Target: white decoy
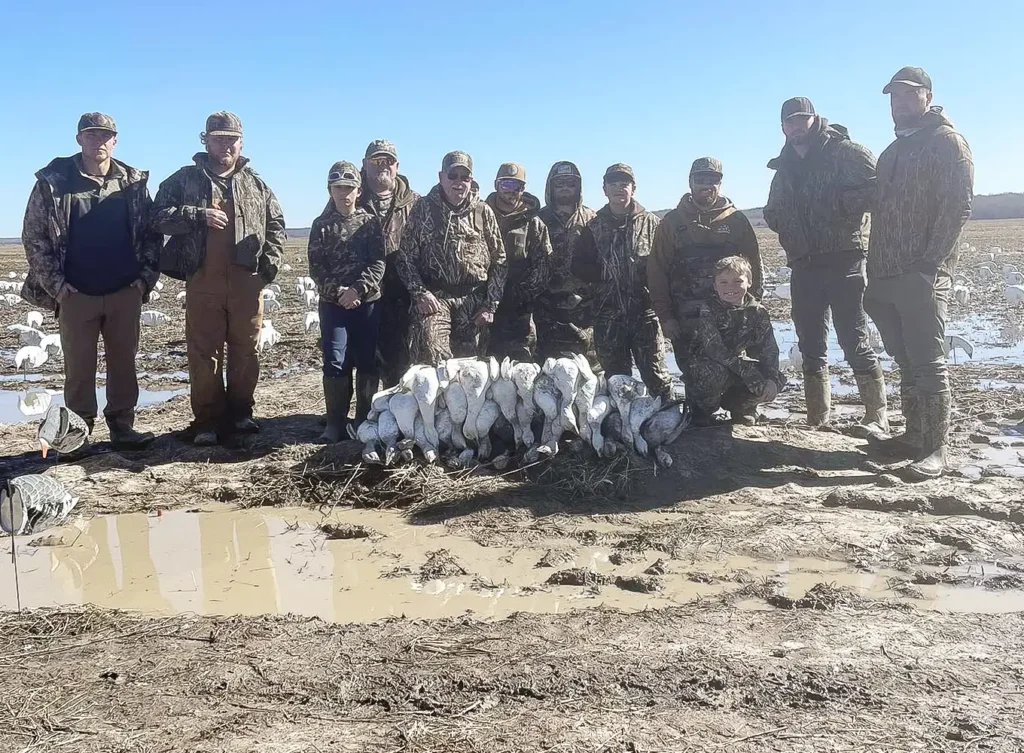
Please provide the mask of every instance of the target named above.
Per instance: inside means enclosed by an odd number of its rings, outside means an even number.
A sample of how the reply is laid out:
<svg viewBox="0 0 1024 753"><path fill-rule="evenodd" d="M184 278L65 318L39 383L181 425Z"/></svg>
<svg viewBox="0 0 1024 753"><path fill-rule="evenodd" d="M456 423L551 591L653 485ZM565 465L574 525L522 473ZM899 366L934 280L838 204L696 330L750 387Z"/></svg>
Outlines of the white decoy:
<svg viewBox="0 0 1024 753"><path fill-rule="evenodd" d="M492 456L492 444L489 436L491 428L501 414L501 409L495 401L487 399L483 403L477 417L475 435L477 439L477 456L480 461L486 461Z"/></svg>
<svg viewBox="0 0 1024 753"><path fill-rule="evenodd" d="M628 418L630 414L632 402L642 394L634 378L626 375L614 375L608 378L608 390L617 409L622 418L622 438L627 446L632 447L634 443Z"/></svg>
<svg viewBox="0 0 1024 753"><path fill-rule="evenodd" d="M947 335L944 339L944 350L947 357L953 352L955 358L955 349L961 349L969 358L973 358L974 345L964 338L958 335Z"/></svg>
<svg viewBox="0 0 1024 753"><path fill-rule="evenodd" d="M303 297L306 289L302 277L296 279L295 286L296 293L299 297Z"/></svg>
<svg viewBox="0 0 1024 753"><path fill-rule="evenodd" d="M419 412L417 400L412 394L399 392L390 397L389 404L389 410L394 416L404 439L415 440L415 419Z"/></svg>
<svg viewBox="0 0 1024 753"><path fill-rule="evenodd" d="M398 453L397 449L397 445L400 435L400 431L395 415L389 410L383 410L378 417L377 423L379 439L385 450L384 461L384 466L390 466L395 462Z"/></svg>
<svg viewBox="0 0 1024 753"><path fill-rule="evenodd" d="M15 370L20 371L25 367L26 375L29 368L35 369L41 367L49 358L47 351L37 345L29 345L21 348L17 351L14 360Z"/></svg>
<svg viewBox="0 0 1024 753"><path fill-rule="evenodd" d="M304 286L306 291L316 291L316 283L314 279L308 276L302 278Z"/></svg>
<svg viewBox="0 0 1024 753"><path fill-rule="evenodd" d="M17 279L18 275L16 272L9 272L8 275L9 279Z"/></svg>
<svg viewBox="0 0 1024 753"><path fill-rule="evenodd" d="M293 268L292 269L292 265L288 264L284 264L281 269L285 272L291 272Z"/></svg>
<svg viewBox="0 0 1024 753"><path fill-rule="evenodd" d="M970 289L964 285L954 285L953 290L953 295L958 304L963 305L967 305L970 300Z"/></svg>
<svg viewBox="0 0 1024 753"><path fill-rule="evenodd" d="M512 425L516 446L522 445L522 429L519 423L516 411L518 399L518 390L512 379L512 360L506 357L500 365L498 378L492 380L490 387L491 397L498 405L504 418Z"/></svg>
<svg viewBox="0 0 1024 753"><path fill-rule="evenodd" d="M554 454L558 449L558 442L561 437L559 430L561 426L559 418L560 410L559 405L560 395L553 379L548 373L542 372L535 380L533 391L534 402L544 415L543 428L540 443L549 453Z"/></svg>
<svg viewBox="0 0 1024 753"><path fill-rule="evenodd" d="M183 309L185 307L186 299L186 292L182 291L177 294L175 298L177 302L181 304Z"/></svg>
<svg viewBox="0 0 1024 753"><path fill-rule="evenodd" d="M150 303L158 301L161 297L160 293L154 291L150 291L148 300Z"/></svg>
<svg viewBox="0 0 1024 753"><path fill-rule="evenodd" d="M1004 291L1004 296L1007 301L1015 305L1020 305L1024 304L1024 285L1013 285L1005 287Z"/></svg>
<svg viewBox="0 0 1024 753"><path fill-rule="evenodd" d="M685 428L689 425L691 414L685 402L676 400L665 405L643 424L640 429L640 433L647 444L649 449L654 451L656 462L663 467L669 467L672 463L672 458L661 448L675 441Z"/></svg>
<svg viewBox="0 0 1024 753"><path fill-rule="evenodd" d="M320 320L319 312L314 311L310 311L305 313L304 322L304 331L308 333L312 330L316 330L319 328Z"/></svg>
<svg viewBox="0 0 1024 753"><path fill-rule="evenodd" d="M377 422L368 420L365 420L361 422L356 430L356 439L363 445L362 454L363 461L372 464L382 464L382 459L378 451L379 436Z"/></svg>
<svg viewBox="0 0 1024 753"><path fill-rule="evenodd" d="M633 439L633 446L638 454L642 457L648 457L649 450L646 440L641 434L640 429L645 422L661 409L662 401L660 397L643 396L635 399L631 404L629 420L630 429Z"/></svg>
<svg viewBox="0 0 1024 753"><path fill-rule="evenodd" d="M432 465L438 458L438 448L436 444L431 442L427 436L423 419L423 413L416 415L414 422L414 433L416 445L419 447L427 463Z"/></svg>
<svg viewBox="0 0 1024 753"><path fill-rule="evenodd" d="M281 288L279 284L275 283L272 283L268 285L267 284L266 289L270 291L278 298L281 294Z"/></svg>
<svg viewBox="0 0 1024 753"><path fill-rule="evenodd" d="M11 479L0 488L0 527L6 533L13 535L32 533L58 524L63 521L78 502L78 498L73 497L60 481L46 475L26 475Z"/></svg>
<svg viewBox="0 0 1024 753"><path fill-rule="evenodd" d="M20 296L13 294L6 294L1 297L9 307L14 307L18 306L21 302Z"/></svg>
<svg viewBox="0 0 1024 753"><path fill-rule="evenodd" d="M375 411L379 414L387 410L390 399L393 395L398 394L401 390L401 386L398 385L379 391L372 396L371 409Z"/></svg>
<svg viewBox="0 0 1024 753"><path fill-rule="evenodd" d="M476 420L483 405L490 378L490 368L487 362L479 360L462 362L458 369L458 380L464 389L467 401L467 409L466 418L461 429L465 438L471 440L476 439ZM453 421L455 416L453 411Z"/></svg>
<svg viewBox="0 0 1024 753"><path fill-rule="evenodd" d="M1024 285L1024 274L1017 272L1012 272L1004 275L1004 282L1008 285Z"/></svg>
<svg viewBox="0 0 1024 753"><path fill-rule="evenodd" d="M157 281L154 285L154 290L159 291L163 291L164 287L164 283L160 281Z"/></svg>
<svg viewBox="0 0 1024 753"><path fill-rule="evenodd" d="M524 447L532 447L536 441L532 428L532 423L536 408L533 392L535 381L540 372L540 368L537 364L525 362L518 362L511 365L511 379L516 386L519 397L517 404L516 411L518 422L521 428Z"/></svg>
<svg viewBox="0 0 1024 753"><path fill-rule="evenodd" d="M791 300L791 288L790 284L782 284L776 286L774 290L774 295L779 298L785 300Z"/></svg>
<svg viewBox="0 0 1024 753"><path fill-rule="evenodd" d="M613 407L611 397L605 394L600 394L595 396L590 409L587 420L590 436L590 444L599 455L603 454L604 439L602 431L602 425L604 420Z"/></svg>
<svg viewBox="0 0 1024 753"><path fill-rule="evenodd" d="M776 273L776 277L783 282L789 282L791 278L792 273L792 269L786 266L783 266L778 269Z"/></svg>
<svg viewBox="0 0 1024 753"><path fill-rule="evenodd" d="M1006 263L1001 265L1001 272L1005 276L1020 272L1015 265Z"/></svg>
<svg viewBox="0 0 1024 753"><path fill-rule="evenodd" d="M69 454L83 447L86 443L90 434L90 427L83 418L63 405L51 405L37 428L37 438L39 442L42 457L46 458L50 450L63 454Z"/></svg>
<svg viewBox="0 0 1024 753"><path fill-rule="evenodd" d="M439 381L436 367L430 366L420 366L412 375L408 382L402 381L403 388L409 390L416 400L423 423L423 430L428 444L436 450L439 445L439 439L435 424L435 406L439 393Z"/></svg>
<svg viewBox="0 0 1024 753"><path fill-rule="evenodd" d="M152 310L141 311L140 318L141 324L145 326L157 326L165 324L167 321L167 315L159 311Z"/></svg>
<svg viewBox="0 0 1024 753"><path fill-rule="evenodd" d="M42 331L25 325L15 324L7 327L7 330L18 335L20 341L23 345L38 346L45 335Z"/></svg>
<svg viewBox="0 0 1024 753"><path fill-rule="evenodd" d="M789 360L794 369L798 370L802 369L803 359L798 343L794 342L791 346L788 354Z"/></svg>
<svg viewBox="0 0 1024 753"><path fill-rule="evenodd" d="M581 354L575 354L574 358L579 372L579 378L575 403L575 408L580 436L590 443L591 430L589 418L590 411L597 393L599 379L594 373L586 357Z"/></svg>
<svg viewBox="0 0 1024 753"><path fill-rule="evenodd" d="M51 357L64 354L63 353L61 338L59 334L50 334L44 336L40 343L39 347L43 348Z"/></svg>
<svg viewBox="0 0 1024 753"><path fill-rule="evenodd" d="M453 424L450 412L446 406L438 409L435 413L435 428L437 429L439 440L439 449L447 449L453 446Z"/></svg>
<svg viewBox="0 0 1024 753"><path fill-rule="evenodd" d="M21 280L23 281L27 280L28 276L28 274L26 273L22 273L20 277Z"/></svg>
<svg viewBox="0 0 1024 753"><path fill-rule="evenodd" d="M270 319L264 318L258 335L257 348L257 352L262 354L264 350L271 348L279 342L280 338L280 334L274 327Z"/></svg>
<svg viewBox="0 0 1024 753"><path fill-rule="evenodd" d="M48 392L44 390L32 390L18 396L18 407L22 415L29 416L41 415L47 412L52 401L52 395Z"/></svg>
<svg viewBox="0 0 1024 753"><path fill-rule="evenodd" d="M38 311L29 311L26 316L26 322L27 326L42 330L44 318L42 313Z"/></svg>
<svg viewBox="0 0 1024 753"><path fill-rule="evenodd" d="M579 377L579 367L575 359L562 357L554 360L552 364L550 374L560 395L559 408L559 423L562 431L568 430L579 435L579 428L577 423L574 409L577 392L577 384ZM545 362L545 368L549 365Z"/></svg>
<svg viewBox="0 0 1024 753"><path fill-rule="evenodd" d="M319 298L315 291L310 290L306 290L303 295L306 308L311 309L317 305Z"/></svg>
<svg viewBox="0 0 1024 753"><path fill-rule="evenodd" d="M265 313L273 313L281 308L281 303L275 298L268 298L263 300L263 309Z"/></svg>
<svg viewBox="0 0 1024 753"><path fill-rule="evenodd" d="M268 287L261 290L261 296L265 302L269 299L277 300L277 294Z"/></svg>

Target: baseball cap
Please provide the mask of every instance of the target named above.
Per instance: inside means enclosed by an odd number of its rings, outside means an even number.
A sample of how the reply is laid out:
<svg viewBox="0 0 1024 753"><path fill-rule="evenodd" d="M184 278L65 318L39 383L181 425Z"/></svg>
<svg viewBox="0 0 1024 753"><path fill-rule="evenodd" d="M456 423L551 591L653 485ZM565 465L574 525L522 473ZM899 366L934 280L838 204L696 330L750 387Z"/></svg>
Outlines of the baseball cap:
<svg viewBox="0 0 1024 753"><path fill-rule="evenodd" d="M632 168L628 164L622 163L615 163L607 168L604 174L603 180L607 182L612 179L618 177L618 178L625 177L635 183L635 175Z"/></svg>
<svg viewBox="0 0 1024 753"><path fill-rule="evenodd" d="M220 111L212 114L207 118L205 132L207 136L227 135L232 136L242 136L242 126L239 118L235 114L225 111Z"/></svg>
<svg viewBox="0 0 1024 753"><path fill-rule="evenodd" d="M383 155L393 157L396 161L398 158L397 151L393 143L384 139L374 139L367 147L363 158L370 159L374 157Z"/></svg>
<svg viewBox="0 0 1024 753"><path fill-rule="evenodd" d="M903 84L918 88L924 88L930 91L932 90L932 82L929 75L920 67L907 66L900 69L892 78L883 90L882 94L889 94L894 84Z"/></svg>
<svg viewBox="0 0 1024 753"><path fill-rule="evenodd" d="M507 162L500 165L497 172L496 180L509 179L517 180L526 183L526 169L517 163L511 162Z"/></svg>
<svg viewBox="0 0 1024 753"><path fill-rule="evenodd" d="M473 169L473 165L472 158L466 152L456 150L450 152L445 155L442 161L442 172L447 172L454 167L465 167L472 175Z"/></svg>
<svg viewBox="0 0 1024 753"><path fill-rule="evenodd" d="M115 123L112 117L106 114L98 112L84 113L78 121L77 130L78 133L88 130L105 130L113 132L116 134L117 130Z"/></svg>
<svg viewBox="0 0 1024 753"><path fill-rule="evenodd" d="M782 104L781 119L784 123L789 117L801 116L812 116L816 114L814 107L810 99L805 97L795 97L787 100Z"/></svg>
<svg viewBox="0 0 1024 753"><path fill-rule="evenodd" d="M338 161L331 166L328 176L328 186L336 185L357 187L361 185L361 176L359 171L353 163L346 161Z"/></svg>
<svg viewBox="0 0 1024 753"><path fill-rule="evenodd" d="M723 176L722 162L716 158L710 157L702 157L695 160L692 164L690 170L689 175L693 175L703 173L711 173Z"/></svg>

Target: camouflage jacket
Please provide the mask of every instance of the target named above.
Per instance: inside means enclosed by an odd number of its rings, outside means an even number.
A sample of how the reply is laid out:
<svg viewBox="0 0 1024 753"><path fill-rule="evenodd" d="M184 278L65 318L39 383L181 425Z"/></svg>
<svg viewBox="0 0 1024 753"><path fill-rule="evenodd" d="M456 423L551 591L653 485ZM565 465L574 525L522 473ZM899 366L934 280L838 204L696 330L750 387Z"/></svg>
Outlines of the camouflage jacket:
<svg viewBox="0 0 1024 753"><path fill-rule="evenodd" d="M650 308L651 304L647 287L646 266L659 221L655 214L646 211L635 199L631 211L624 217L615 216L608 205L599 210L582 231L572 251L571 273L577 278L595 286L594 294L597 310L614 308L624 313Z"/></svg>
<svg viewBox="0 0 1024 753"><path fill-rule="evenodd" d="M355 287L364 303L380 299L385 266L385 245L380 220L359 206L349 217L343 217L332 205L313 221L307 248L310 275L316 283L320 295L323 300L336 303L342 287Z"/></svg>
<svg viewBox="0 0 1024 753"><path fill-rule="evenodd" d="M959 236L972 211L974 170L970 147L939 107L933 107L910 133L898 137L880 156L877 165L877 187L872 208L872 242L867 262L868 278L884 278L912 272L921 272L934 275L939 268L952 275L957 261Z"/></svg>
<svg viewBox="0 0 1024 753"><path fill-rule="evenodd" d="M868 212L875 187L875 159L868 149L850 140L845 126L830 124L820 116L816 122L816 138L803 158L787 143L779 156L768 163L768 167L776 171L767 203L763 211L766 223L778 235L790 266L813 255L850 251L867 253L870 223Z"/></svg>
<svg viewBox="0 0 1024 753"><path fill-rule="evenodd" d="M193 157L195 164L183 167L161 183L154 202L153 229L170 237L163 249L161 264L162 271L175 279L188 280L199 270L205 258L207 229L204 211L211 205L213 190L212 181L206 171L207 155L201 151ZM248 158L240 157L237 170L230 176L233 198L235 229L235 263L258 273L265 283L272 282L278 273L286 237L283 213L273 192L254 170L248 167Z"/></svg>
<svg viewBox="0 0 1024 753"><path fill-rule="evenodd" d="M751 294L759 300L763 291L762 262L756 237L748 219L728 198L721 196L710 210L701 210L693 204L690 194L685 194L677 207L669 212L659 225L647 267L647 279L655 311L661 321L697 316L700 301L714 297L713 285L715 264L721 259L735 255L746 257L752 269Z"/></svg>
<svg viewBox="0 0 1024 753"><path fill-rule="evenodd" d="M740 306L732 306L723 302L716 296L700 304L697 331L692 347L692 356L711 360L726 367L740 378L747 387L753 391L759 389L768 380L774 381L780 390L786 385L779 368L779 350L767 310L749 294Z"/></svg>
<svg viewBox="0 0 1024 753"><path fill-rule="evenodd" d="M24 220L22 239L29 268L28 276L20 294L26 301L48 310L54 310L64 279L64 262L70 224L71 196L67 189L71 171L79 171L79 155L57 158L35 174L37 180L30 195ZM112 160L111 170L119 174L128 203L131 237L141 267L140 278L145 285L147 297L158 279L161 237L149 228L152 201L147 188L148 172L138 170L120 161Z"/></svg>
<svg viewBox="0 0 1024 753"><path fill-rule="evenodd" d="M487 204L472 197L460 207L452 207L445 199L439 184L414 205L403 232L396 262L399 276L413 298L428 292L442 298L460 298L476 293L482 294L484 309L493 313L497 308L504 292L507 270L505 250L495 215Z"/></svg>
<svg viewBox="0 0 1024 753"><path fill-rule="evenodd" d="M506 255L507 276L503 300L520 314L531 311L535 301L547 288L550 276L551 244L547 228L537 215L539 201L532 194L524 193L522 199L524 206L519 210L506 215L502 214L497 206L497 194L493 193L485 200L494 213L501 232Z"/></svg>
<svg viewBox="0 0 1024 753"><path fill-rule="evenodd" d="M571 273L572 249L584 228L596 215L595 211L582 204L582 181L580 198L572 215L563 216L558 213L553 203L552 181L564 166L568 167L577 178L581 177L578 169L574 163L562 161L554 164L549 172L545 192L545 206L539 211L538 216L546 225L549 233L552 252L550 262L550 274L549 289L551 296L567 293L576 293L581 286Z"/></svg>

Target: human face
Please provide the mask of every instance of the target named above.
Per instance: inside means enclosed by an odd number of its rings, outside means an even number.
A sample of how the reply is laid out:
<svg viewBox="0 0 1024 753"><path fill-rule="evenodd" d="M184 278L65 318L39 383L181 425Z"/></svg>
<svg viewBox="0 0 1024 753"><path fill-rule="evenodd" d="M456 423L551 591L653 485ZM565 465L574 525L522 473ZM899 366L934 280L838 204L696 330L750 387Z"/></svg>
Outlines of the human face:
<svg viewBox="0 0 1024 753"><path fill-rule="evenodd" d="M807 143L811 129L815 121L815 116L809 115L805 116L801 115L795 115L782 122L782 130L786 137L788 143L794 146L801 146Z"/></svg>
<svg viewBox="0 0 1024 753"><path fill-rule="evenodd" d="M635 190L635 183L626 176L613 176L612 178L604 181L603 189L613 213L619 214L623 214L632 203Z"/></svg>
<svg viewBox="0 0 1024 753"><path fill-rule="evenodd" d="M77 134L77 142L82 148L82 154L84 159L90 162L103 163L112 158L114 149L117 142L117 136L115 132L103 129L87 129Z"/></svg>
<svg viewBox="0 0 1024 753"><path fill-rule="evenodd" d="M330 185L329 190L334 205L338 212L347 216L353 212L360 192L359 187L344 185Z"/></svg>
<svg viewBox="0 0 1024 753"><path fill-rule="evenodd" d="M386 154L381 154L363 160L363 167L370 190L377 194L386 194L391 192L396 188L399 163L395 158Z"/></svg>
<svg viewBox="0 0 1024 753"><path fill-rule="evenodd" d="M719 197L721 188L721 176L715 173L699 173L690 176L691 197L695 205L703 209L709 209L716 203Z"/></svg>
<svg viewBox="0 0 1024 753"><path fill-rule="evenodd" d="M210 161L217 167L226 170L230 170L234 168L240 155L242 147L242 137L234 135L214 135L204 137Z"/></svg>
<svg viewBox="0 0 1024 753"><path fill-rule="evenodd" d="M720 300L728 304L735 305L742 303L750 287L750 283L746 275L738 273L732 270L726 269L715 276L714 283L714 289Z"/></svg>
<svg viewBox="0 0 1024 753"><path fill-rule="evenodd" d="M513 179L500 179L495 181L495 187L497 194L497 200L500 207L507 209L513 209L520 205L523 193L525 189L525 184L521 181Z"/></svg>
<svg viewBox="0 0 1024 753"><path fill-rule="evenodd" d="M932 92L924 87L916 87L905 84L893 84L890 91L890 102L893 121L897 128L906 128L914 126L927 111L932 101Z"/></svg>
<svg viewBox="0 0 1024 753"><path fill-rule="evenodd" d="M469 170L461 166L454 166L447 172L439 172L439 181L446 198L452 205L459 205L467 199L470 193L472 181L472 175Z"/></svg>
<svg viewBox="0 0 1024 753"><path fill-rule="evenodd" d="M576 204L579 199L580 193L580 180L574 176L560 176L552 180L552 187L553 203L557 206L571 206Z"/></svg>

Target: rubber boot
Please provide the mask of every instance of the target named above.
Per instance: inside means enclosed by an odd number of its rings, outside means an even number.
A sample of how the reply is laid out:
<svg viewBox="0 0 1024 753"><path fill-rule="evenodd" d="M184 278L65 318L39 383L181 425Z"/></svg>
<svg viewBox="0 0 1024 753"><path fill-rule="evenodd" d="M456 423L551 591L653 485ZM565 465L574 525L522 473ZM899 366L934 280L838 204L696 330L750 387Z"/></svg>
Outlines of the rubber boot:
<svg viewBox="0 0 1024 753"><path fill-rule="evenodd" d="M355 422L356 426L365 421L372 406L372 401L379 388L379 376L376 371L370 372L365 372L361 370L357 372L356 381L356 405Z"/></svg>
<svg viewBox="0 0 1024 753"><path fill-rule="evenodd" d="M921 453L916 461L907 467L906 473L912 480L926 480L941 477L945 471L947 461L946 444L950 421L951 400L949 391L920 397L919 408L921 419L921 430L922 446Z"/></svg>
<svg viewBox="0 0 1024 753"><path fill-rule="evenodd" d="M111 442L115 449L122 450L138 450L143 448L155 439L155 435L151 432L138 432L133 429L133 417L121 417L107 422Z"/></svg>
<svg viewBox="0 0 1024 753"><path fill-rule="evenodd" d="M922 448L922 428L919 400L915 390L901 387L902 410L905 421L904 434L893 436L885 436L874 434L869 435L868 439L870 447L882 454L895 459L915 459L920 455Z"/></svg>
<svg viewBox="0 0 1024 753"><path fill-rule="evenodd" d="M865 407L865 415L861 422L853 427L853 435L862 438L867 438L872 435L877 435L881 438L891 435L887 415L887 403L884 376L879 366L870 372L854 375L862 401Z"/></svg>
<svg viewBox="0 0 1024 753"><path fill-rule="evenodd" d="M830 421L831 401L831 391L828 370L804 375L804 390L807 416L806 420L809 427L815 428L827 425Z"/></svg>
<svg viewBox="0 0 1024 753"><path fill-rule="evenodd" d="M327 424L319 439L325 443L335 443L346 437L346 426L348 422L348 413L352 396L352 382L351 375L344 377L323 377L323 386L325 398Z"/></svg>

